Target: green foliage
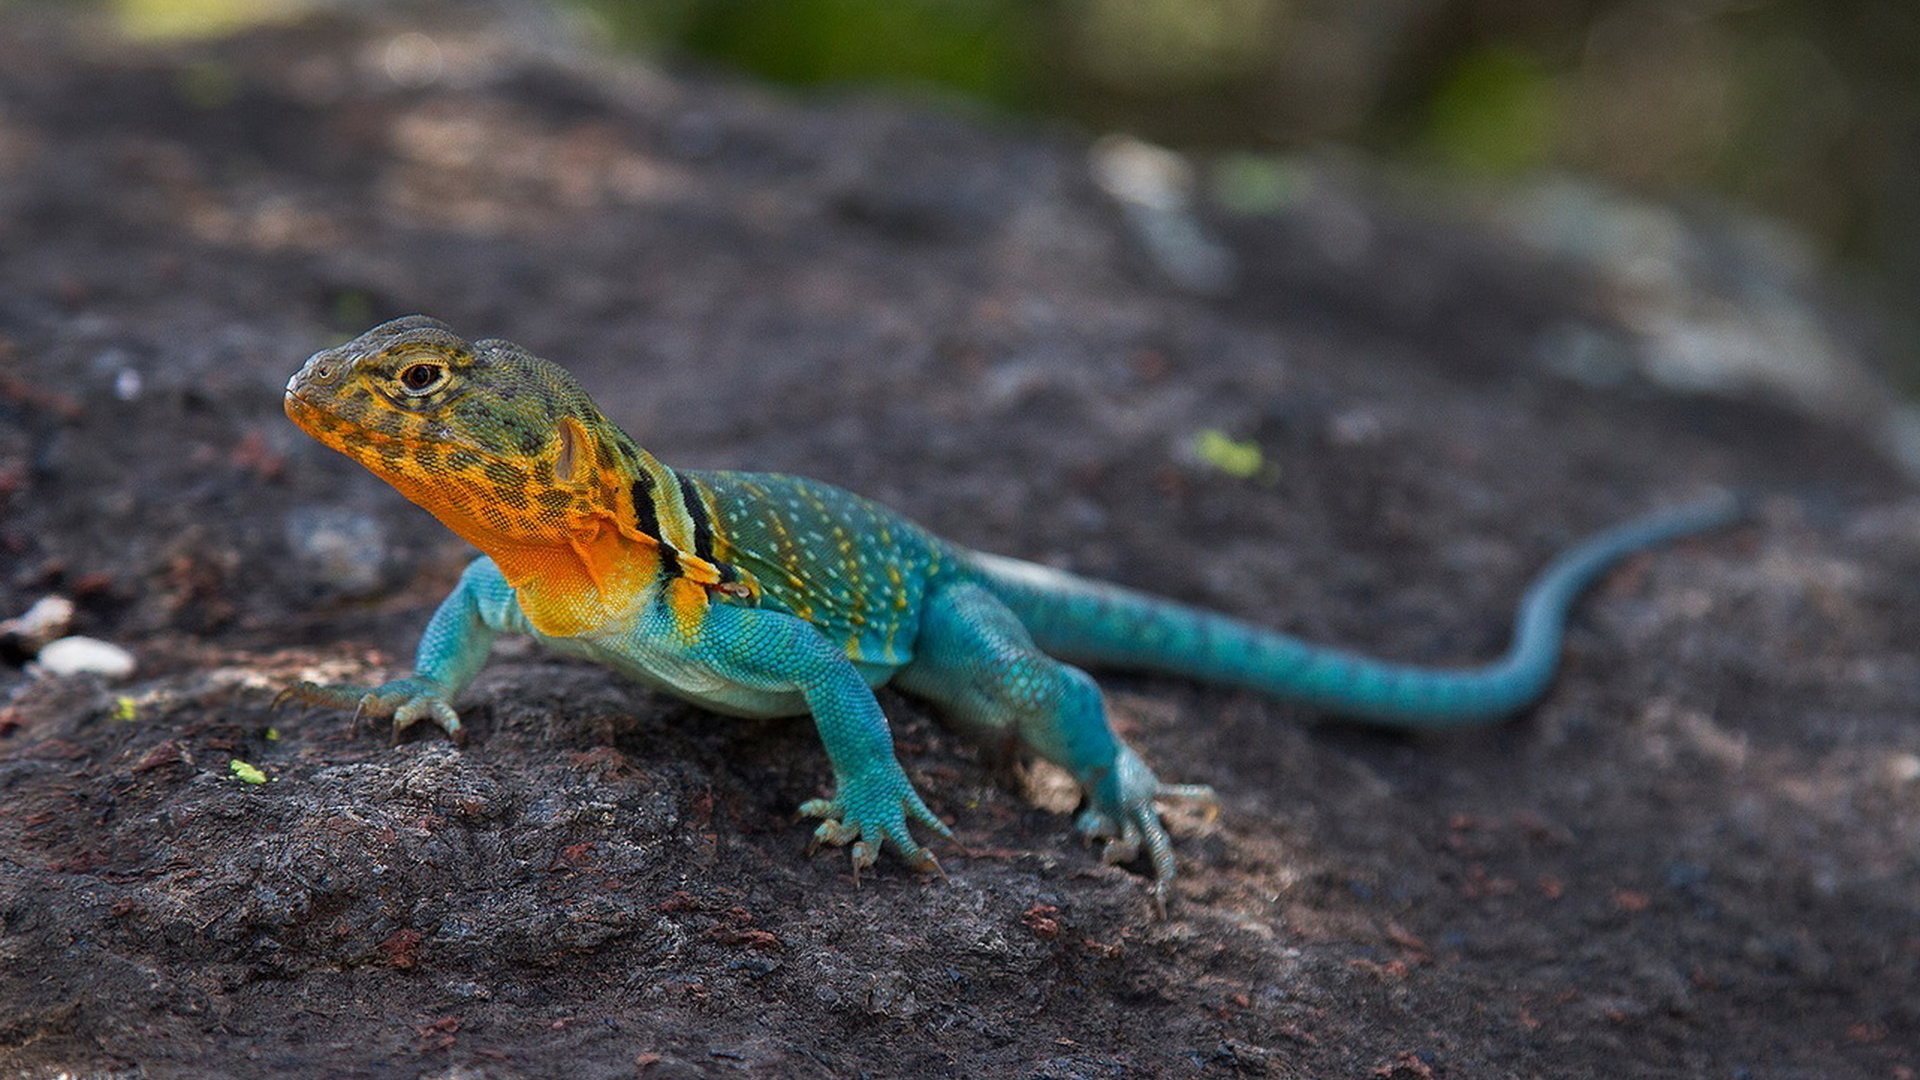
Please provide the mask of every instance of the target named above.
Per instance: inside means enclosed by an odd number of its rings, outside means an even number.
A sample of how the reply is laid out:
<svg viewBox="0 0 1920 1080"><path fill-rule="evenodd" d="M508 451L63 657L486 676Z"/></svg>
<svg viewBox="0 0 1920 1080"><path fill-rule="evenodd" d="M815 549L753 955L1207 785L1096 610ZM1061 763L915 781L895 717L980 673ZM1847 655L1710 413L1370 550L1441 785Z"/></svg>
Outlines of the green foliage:
<svg viewBox="0 0 1920 1080"><path fill-rule="evenodd" d="M1509 176L1545 165L1554 150L1555 133L1562 127L1557 86L1535 57L1506 46L1489 46L1463 55L1436 89L1430 105L1426 141L1441 160L1457 168L1480 175Z"/></svg>
<svg viewBox="0 0 1920 1080"><path fill-rule="evenodd" d="M1294 206L1310 191L1312 181L1297 164L1282 155L1243 153L1223 153L1214 159L1210 172L1210 189L1214 199L1223 208L1234 213L1253 215L1273 214Z"/></svg>
<svg viewBox="0 0 1920 1080"><path fill-rule="evenodd" d="M1028 53L1033 41L1029 5L1010 0L593 0L573 0L601 19L618 42L645 49L671 48L705 57L783 83L804 86L865 82L937 87L1003 106L1024 104L1028 96Z"/></svg>
<svg viewBox="0 0 1920 1080"><path fill-rule="evenodd" d="M1061 10L1061 30L1077 66L1089 77L1115 86L1160 88L1203 87L1255 73L1275 55L1286 5L1282 0L1065 0Z"/></svg>
<svg viewBox="0 0 1920 1080"><path fill-rule="evenodd" d="M292 0L113 0L111 6L120 29L132 37L161 39L213 37L297 14L300 9Z"/></svg>

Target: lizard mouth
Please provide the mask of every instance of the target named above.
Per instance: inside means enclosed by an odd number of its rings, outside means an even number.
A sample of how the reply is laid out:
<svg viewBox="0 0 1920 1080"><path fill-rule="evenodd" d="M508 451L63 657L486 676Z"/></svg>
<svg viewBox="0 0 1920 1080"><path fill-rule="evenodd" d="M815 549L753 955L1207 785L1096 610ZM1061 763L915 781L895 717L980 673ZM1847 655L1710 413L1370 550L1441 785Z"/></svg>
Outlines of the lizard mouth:
<svg viewBox="0 0 1920 1080"><path fill-rule="evenodd" d="M345 418L336 411L289 387L283 399L283 410L294 423L312 437L336 450L350 453L357 448L374 448L382 446L398 446L410 450L415 445L400 437L375 431L356 421Z"/></svg>
<svg viewBox="0 0 1920 1080"><path fill-rule="evenodd" d="M337 449L344 449L347 442L373 442L383 438L362 425L348 420L322 403L304 395L290 385L283 398L283 409L290 420L312 437ZM385 441L399 442L398 438Z"/></svg>
<svg viewBox="0 0 1920 1080"><path fill-rule="evenodd" d="M387 462L392 456L380 454L380 448L395 447L401 451L400 460L410 459L424 446L444 452L465 451L486 462L514 463L510 457L463 437L455 430L440 422L428 421L425 430L406 436L374 429L358 419L351 418L290 386L283 397L283 408L289 419L315 439L368 465ZM384 475L389 469L376 469Z"/></svg>

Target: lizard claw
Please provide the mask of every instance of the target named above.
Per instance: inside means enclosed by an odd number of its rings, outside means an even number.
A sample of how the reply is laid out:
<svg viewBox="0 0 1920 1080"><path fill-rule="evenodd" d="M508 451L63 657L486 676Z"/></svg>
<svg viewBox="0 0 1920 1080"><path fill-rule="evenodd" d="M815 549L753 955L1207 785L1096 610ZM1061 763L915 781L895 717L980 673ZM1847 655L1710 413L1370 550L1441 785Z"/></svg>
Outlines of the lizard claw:
<svg viewBox="0 0 1920 1080"><path fill-rule="evenodd" d="M1108 806L1099 798L1076 818L1075 828L1085 839L1102 841L1101 860L1110 865L1132 862L1144 849L1154 870L1150 894L1157 916L1164 918L1170 885L1177 872L1172 843L1155 804L1158 799L1192 800L1207 803L1210 817L1218 811L1218 800L1211 786L1162 784L1131 748L1123 746L1116 763L1113 789L1118 791Z"/></svg>
<svg viewBox="0 0 1920 1080"><path fill-rule="evenodd" d="M858 839L861 830L844 824L834 816L838 813L827 800L811 800L801 806L799 813L803 816L824 818L816 828L809 843L808 854L813 855L823 846L843 846Z"/></svg>
<svg viewBox="0 0 1920 1080"><path fill-rule="evenodd" d="M849 849L853 880L856 887L859 885L861 872L870 867L878 860L878 847L863 840L854 842Z"/></svg>
<svg viewBox="0 0 1920 1080"><path fill-rule="evenodd" d="M271 707L276 708L293 701L328 708L353 708L349 734L357 734L363 720L393 718L395 742L403 731L422 720L430 720L444 731L458 745L464 745L466 733L457 713L446 699L440 687L428 680L416 677L394 681L372 688L346 684L323 685L304 680L291 684L275 696Z"/></svg>
<svg viewBox="0 0 1920 1080"><path fill-rule="evenodd" d="M809 842L809 854L824 846L848 847L856 884L862 871L874 865L882 847L888 846L917 870L945 875L936 857L914 839L908 822L917 823L950 842L955 841L951 829L927 808L903 772L896 766L890 770L843 779L835 798L808 800L799 807L801 817L821 818Z"/></svg>
<svg viewBox="0 0 1920 1080"><path fill-rule="evenodd" d="M393 736L397 740L406 729L423 720L430 720L444 731L456 745L465 745L466 732L452 706L440 695L416 694L392 710L394 725Z"/></svg>
<svg viewBox="0 0 1920 1080"><path fill-rule="evenodd" d="M1103 845L1100 856L1103 863L1109 865L1118 865L1130 862L1138 857L1141 845L1140 831L1130 824L1123 830L1122 836L1109 839Z"/></svg>

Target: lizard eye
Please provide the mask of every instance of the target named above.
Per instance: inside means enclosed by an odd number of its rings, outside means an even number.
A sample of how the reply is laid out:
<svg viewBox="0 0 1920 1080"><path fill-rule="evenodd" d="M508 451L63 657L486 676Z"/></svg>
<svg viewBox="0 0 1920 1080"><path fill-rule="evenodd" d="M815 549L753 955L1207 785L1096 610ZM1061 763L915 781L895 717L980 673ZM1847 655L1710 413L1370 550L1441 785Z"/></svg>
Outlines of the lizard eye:
<svg viewBox="0 0 1920 1080"><path fill-rule="evenodd" d="M410 395L421 396L431 392L444 383L447 375L446 367L438 364L423 362L408 365L399 372L398 379L404 390Z"/></svg>

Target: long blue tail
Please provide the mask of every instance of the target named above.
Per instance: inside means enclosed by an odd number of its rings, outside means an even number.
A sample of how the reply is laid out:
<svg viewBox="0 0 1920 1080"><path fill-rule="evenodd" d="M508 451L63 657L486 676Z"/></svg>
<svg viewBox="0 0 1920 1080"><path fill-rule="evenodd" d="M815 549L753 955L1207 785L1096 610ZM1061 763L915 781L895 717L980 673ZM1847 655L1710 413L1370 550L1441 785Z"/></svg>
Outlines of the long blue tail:
<svg viewBox="0 0 1920 1080"><path fill-rule="evenodd" d="M1615 526L1560 554L1531 584L1518 606L1514 639L1505 657L1484 666L1452 670L1391 663L1333 647L1320 646L1220 615L1015 560L977 554L969 556L988 588L1014 611L1043 650L1072 662L1158 671L1245 688L1312 705L1340 715L1407 729L1440 729L1492 722L1522 710L1543 694L1556 670L1568 611L1575 600L1603 571L1629 554L1681 537L1730 524L1742 517L1742 502L1726 494Z"/></svg>

